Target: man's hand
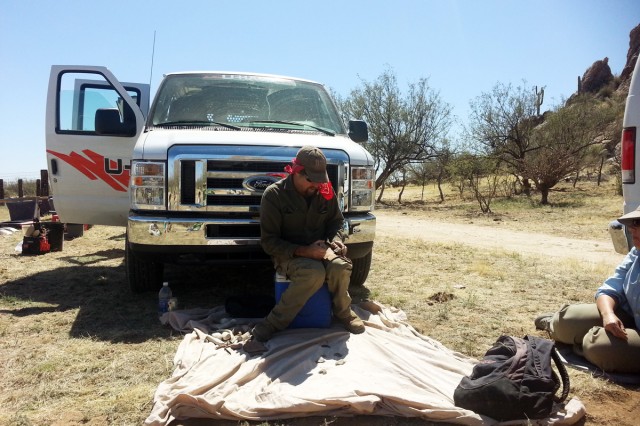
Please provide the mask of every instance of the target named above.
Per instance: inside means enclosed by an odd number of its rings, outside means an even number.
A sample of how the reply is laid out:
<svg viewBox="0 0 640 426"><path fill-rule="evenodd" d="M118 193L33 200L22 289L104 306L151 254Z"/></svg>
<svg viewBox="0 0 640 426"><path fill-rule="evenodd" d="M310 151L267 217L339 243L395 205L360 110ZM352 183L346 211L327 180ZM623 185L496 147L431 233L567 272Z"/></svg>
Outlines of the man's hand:
<svg viewBox="0 0 640 426"><path fill-rule="evenodd" d="M346 256L347 248L342 242L338 241L330 243L320 240L318 240L311 244L306 246L299 246L294 253L297 256L310 258L318 260L331 260L339 256Z"/></svg>
<svg viewBox="0 0 640 426"><path fill-rule="evenodd" d="M328 250L331 251L324 241L319 240L306 246L301 246L297 247L294 253L297 256L301 257L305 257L318 260L324 260Z"/></svg>
<svg viewBox="0 0 640 426"><path fill-rule="evenodd" d="M623 340L628 340L628 336L624 326L621 320L612 312L607 312L609 313L602 314L603 322L603 326L605 330L609 332L615 336Z"/></svg>
<svg viewBox="0 0 640 426"><path fill-rule="evenodd" d="M346 258L347 252L347 246L341 241L335 241L330 243L330 246L334 253L339 256L345 256Z"/></svg>
<svg viewBox="0 0 640 426"><path fill-rule="evenodd" d="M597 307L603 320L603 326L607 332L611 333L616 337L626 341L628 338L625 328L621 320L614 313L617 302L613 297L605 294L602 294L596 298L596 303Z"/></svg>

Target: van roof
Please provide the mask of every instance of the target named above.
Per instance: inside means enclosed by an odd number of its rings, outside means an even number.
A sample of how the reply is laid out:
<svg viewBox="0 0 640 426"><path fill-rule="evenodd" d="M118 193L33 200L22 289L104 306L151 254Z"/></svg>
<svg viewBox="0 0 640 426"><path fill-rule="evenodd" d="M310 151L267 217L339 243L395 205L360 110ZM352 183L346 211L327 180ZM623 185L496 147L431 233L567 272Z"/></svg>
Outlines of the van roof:
<svg viewBox="0 0 640 426"><path fill-rule="evenodd" d="M282 79L293 80L317 84L323 84L316 81L300 78L295 77L272 74L258 73L253 72L231 71L181 71L179 72L173 72L164 74L164 76L176 75L205 74L232 75L242 75L259 77L264 78Z"/></svg>

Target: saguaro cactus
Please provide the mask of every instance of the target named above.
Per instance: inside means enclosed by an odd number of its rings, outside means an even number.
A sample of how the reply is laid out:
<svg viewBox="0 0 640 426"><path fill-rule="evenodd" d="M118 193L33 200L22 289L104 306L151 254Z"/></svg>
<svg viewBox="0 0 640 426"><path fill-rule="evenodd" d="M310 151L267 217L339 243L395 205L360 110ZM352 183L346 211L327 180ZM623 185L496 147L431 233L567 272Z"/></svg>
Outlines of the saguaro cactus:
<svg viewBox="0 0 640 426"><path fill-rule="evenodd" d="M543 105L544 98L544 94L545 86L541 87L539 91L537 86L535 86L536 100L535 102L536 106L537 115L540 116L540 110L542 103Z"/></svg>

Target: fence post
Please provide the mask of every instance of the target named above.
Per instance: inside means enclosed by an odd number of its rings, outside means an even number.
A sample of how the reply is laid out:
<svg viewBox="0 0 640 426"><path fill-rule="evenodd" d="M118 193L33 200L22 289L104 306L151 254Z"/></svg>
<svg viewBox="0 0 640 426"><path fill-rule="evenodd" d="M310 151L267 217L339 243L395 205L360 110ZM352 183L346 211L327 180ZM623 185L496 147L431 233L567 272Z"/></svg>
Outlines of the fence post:
<svg viewBox="0 0 640 426"><path fill-rule="evenodd" d="M41 196L41 183L40 179L36 179L36 196L39 197Z"/></svg>
<svg viewBox="0 0 640 426"><path fill-rule="evenodd" d="M23 198L24 196L23 185L23 181L22 179L18 179L18 196L19 198Z"/></svg>
<svg viewBox="0 0 640 426"><path fill-rule="evenodd" d="M4 184L3 179L0 179L0 200L3 200L5 198L4 195ZM4 205L4 202L3 203Z"/></svg>
<svg viewBox="0 0 640 426"><path fill-rule="evenodd" d="M50 193L49 183L48 176L48 170L46 169L41 169L40 171L41 191L41 196L49 197Z"/></svg>

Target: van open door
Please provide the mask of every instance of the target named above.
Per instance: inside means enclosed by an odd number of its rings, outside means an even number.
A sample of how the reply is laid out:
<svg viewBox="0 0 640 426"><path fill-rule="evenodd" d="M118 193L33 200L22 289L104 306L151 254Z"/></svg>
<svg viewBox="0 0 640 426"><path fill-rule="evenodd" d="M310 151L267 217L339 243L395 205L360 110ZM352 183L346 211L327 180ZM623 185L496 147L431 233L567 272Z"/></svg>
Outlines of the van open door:
<svg viewBox="0 0 640 426"><path fill-rule="evenodd" d="M63 222L74 223L126 226L129 207L129 172L133 149L143 127L149 107L149 84L120 83L107 68L95 66L52 66L48 90L46 113L46 137L47 161L55 209Z"/></svg>

